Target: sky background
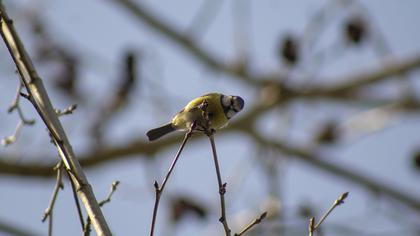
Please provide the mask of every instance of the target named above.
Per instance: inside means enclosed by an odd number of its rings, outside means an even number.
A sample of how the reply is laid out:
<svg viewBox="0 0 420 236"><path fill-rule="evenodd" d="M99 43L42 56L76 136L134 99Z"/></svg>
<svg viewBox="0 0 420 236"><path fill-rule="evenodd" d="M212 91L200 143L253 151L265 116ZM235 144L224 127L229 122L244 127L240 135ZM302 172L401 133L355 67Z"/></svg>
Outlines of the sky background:
<svg viewBox="0 0 420 236"><path fill-rule="evenodd" d="M92 108L103 102L104 97L118 82L122 53L130 48L142 54L141 71L143 76L126 110L114 117L104 139L112 145L118 145L134 137L146 138L145 131L166 122L192 98L214 91L242 96L246 102L245 113L258 95L258 91L226 76L210 71L168 40L137 21L126 11L112 1L19 0L13 3L4 1L29 52L33 52L27 21L21 12L25 9L40 11L48 29L56 41L82 56L82 68L79 88L88 99L81 102L75 114L61 119L76 153L83 153L89 149L88 120L95 116ZM419 215L385 198L379 198L357 185L289 157L278 163L280 172L277 180L290 235L306 235L308 221L297 216L296 207L305 202L316 207L320 215L342 192L349 191L350 196L344 205L335 210L325 224L326 229L349 227L364 235L416 235L412 232L413 222L419 222ZM221 59L231 62L237 55L238 44L234 34L235 24L232 19L238 6L248 7L248 16L244 20L247 52L250 56L253 71L270 71L280 66L275 50L278 40L286 33L302 35L313 14L329 1L309 1L247 0L245 1L223 1L209 26L197 36L199 44ZM420 196L420 171L412 166L412 153L420 149L420 118L415 114L396 119L379 131L348 135L336 145L321 148L323 158L393 186L413 196ZM222 227L218 221L219 199L210 146L205 139L187 146L163 196L157 223L157 235L222 235ZM146 235L149 229L154 197L153 180L161 180L176 150L175 146L158 152L155 160L139 158L110 163L85 171L98 199L104 199L113 180L120 180L121 184L110 203L102 208L114 235ZM239 134L215 136L224 180L228 183L227 212L233 229L238 229L264 209L269 197L265 173L258 163L261 154L250 139ZM28 178L0 175L0 220L32 230L40 235L46 235L47 225L40 222L48 203L54 184L54 179ZM363 2L374 25L386 39L396 58L407 58L420 52L420 33L418 29L420 2L415 0L401 2L388 0L373 0ZM358 108L344 109L338 105L302 102L293 106L293 123L281 125L276 121L284 118L277 111L267 115L259 128L269 135L287 136L291 143L308 144L311 132L317 129L317 121L330 117L343 118L362 110ZM55 157L56 151L49 141L43 125L30 105L22 100L24 111L27 117L37 118L36 126L24 128L16 144L0 149L1 156L20 156L15 162L24 162L27 157L45 164L52 162L42 157ZM379 67L378 57L367 45L348 52L339 60L332 60L320 68L314 83L329 83L328 78L340 78L344 75ZM14 96L17 83L14 67L5 46L0 44L0 137L11 134L17 122L17 114L7 114L7 109ZM141 1L158 15L182 32L195 32L193 20L203 1L179 0ZM212 211L208 221L203 222L192 217L171 228L166 210L167 200L178 194L187 194L208 205ZM66 180L64 191L60 192L55 208L54 227L56 235L80 235L80 229L70 187ZM62 108L74 103L52 87L53 67L35 63L55 106ZM337 20L329 23L332 28L324 33L322 42L333 42L337 36L335 28L343 21ZM420 91L419 71L408 74L414 88ZM389 94L396 93L390 83L373 91ZM325 235L338 235L328 229ZM273 225L277 222L266 222Z"/></svg>

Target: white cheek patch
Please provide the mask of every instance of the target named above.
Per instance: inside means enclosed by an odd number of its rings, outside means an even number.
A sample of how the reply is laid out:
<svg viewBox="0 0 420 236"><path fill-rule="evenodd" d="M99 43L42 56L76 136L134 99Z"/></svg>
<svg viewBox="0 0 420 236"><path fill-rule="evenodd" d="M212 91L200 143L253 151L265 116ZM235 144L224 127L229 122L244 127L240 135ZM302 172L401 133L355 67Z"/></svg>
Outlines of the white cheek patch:
<svg viewBox="0 0 420 236"><path fill-rule="evenodd" d="M223 96L222 101L222 105L225 107L229 107L231 103L231 99L230 96Z"/></svg>
<svg viewBox="0 0 420 236"><path fill-rule="evenodd" d="M229 119L233 117L236 113L234 110L229 110L226 114L227 118Z"/></svg>

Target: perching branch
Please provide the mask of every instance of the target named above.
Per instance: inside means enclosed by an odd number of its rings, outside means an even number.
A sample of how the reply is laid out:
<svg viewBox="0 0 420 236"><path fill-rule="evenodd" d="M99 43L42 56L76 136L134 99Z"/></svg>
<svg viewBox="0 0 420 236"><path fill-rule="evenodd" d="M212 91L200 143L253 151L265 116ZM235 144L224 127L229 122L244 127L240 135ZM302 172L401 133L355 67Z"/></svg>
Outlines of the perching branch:
<svg viewBox="0 0 420 236"><path fill-rule="evenodd" d="M73 152L72 148L64 130L52 105L47 92L44 87L41 79L38 75L13 25L13 21L8 16L1 0L0 1L0 32L3 39L16 66L22 82L28 93L28 97L42 119L48 130L58 150L64 164L67 170L72 173L70 180L76 185L77 192L83 203L88 214L92 220L95 229L98 235L111 235L110 231L93 193L92 188L88 182L78 161Z"/></svg>
<svg viewBox="0 0 420 236"><path fill-rule="evenodd" d="M217 178L218 183L220 200L221 210L221 216L219 220L222 224L225 232L225 236L231 236L231 230L229 227L226 215L226 207L225 200L224 196L226 192L226 187L227 183L223 183L222 181L220 169L217 154L216 147L214 139L214 135L216 131L214 129L210 129L210 121L209 116L207 111L208 103L205 99L199 107L202 111L202 116L204 119L204 124L199 124L203 126L200 127L203 131L208 137L211 144L213 157L214 161ZM246 232L248 230L252 227L257 223L254 223L245 228L245 229L242 233ZM257 219L258 223L264 218L267 213L263 213L263 216Z"/></svg>
<svg viewBox="0 0 420 236"><path fill-rule="evenodd" d="M226 192L226 187L227 183L222 183L221 175L217 155L216 148L214 140L214 132L211 132L207 134L209 138L211 144L216 173L217 174L217 178L219 190L220 199L221 211L221 216L219 220L223 225L225 232L225 236L230 236L231 234L231 230L228 225L226 214L225 200L224 196Z"/></svg>
<svg viewBox="0 0 420 236"><path fill-rule="evenodd" d="M195 128L195 122L194 122L187 133L186 133L182 142L175 156L167 173L162 183L161 187L159 187L159 185L157 181L156 180L154 184L155 190L155 201L153 211L151 226L150 231L150 236L153 236L155 227L157 214L160 201L160 198L166 184L175 166L184 147L186 143L191 136Z"/></svg>
<svg viewBox="0 0 420 236"><path fill-rule="evenodd" d="M315 217L313 217L310 219L309 226L309 236L312 236L315 231L319 228L324 221L335 208L340 205L344 203L344 201L348 196L349 192L346 192L341 195L340 195L338 199L336 199L332 206L328 209L328 211L324 214L319 222L315 224Z"/></svg>

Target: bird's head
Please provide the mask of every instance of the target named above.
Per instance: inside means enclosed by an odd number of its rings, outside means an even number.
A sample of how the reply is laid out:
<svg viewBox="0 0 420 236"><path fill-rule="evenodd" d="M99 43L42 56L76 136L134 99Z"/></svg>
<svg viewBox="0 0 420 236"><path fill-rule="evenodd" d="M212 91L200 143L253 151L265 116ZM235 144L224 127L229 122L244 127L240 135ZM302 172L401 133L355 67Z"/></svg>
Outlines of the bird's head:
<svg viewBox="0 0 420 236"><path fill-rule="evenodd" d="M244 105L244 101L240 96L226 95L222 95L221 99L221 103L225 114L228 119L232 118L232 117L243 109Z"/></svg>

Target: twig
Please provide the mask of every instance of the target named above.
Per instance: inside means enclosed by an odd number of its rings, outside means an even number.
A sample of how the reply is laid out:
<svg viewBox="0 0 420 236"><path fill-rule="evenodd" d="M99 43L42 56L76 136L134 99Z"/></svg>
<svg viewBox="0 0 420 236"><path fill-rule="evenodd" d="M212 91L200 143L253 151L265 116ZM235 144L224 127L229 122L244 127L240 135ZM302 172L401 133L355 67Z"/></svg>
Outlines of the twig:
<svg viewBox="0 0 420 236"><path fill-rule="evenodd" d="M233 234L235 235L233 236L240 236L247 232L249 230L256 225L260 223L261 223L262 220L267 216L267 212L263 212L260 216L244 228L241 232Z"/></svg>
<svg viewBox="0 0 420 236"><path fill-rule="evenodd" d="M340 205L344 203L344 201L348 196L349 192L345 192L337 198L333 204L328 210L325 214L324 212L324 214L319 222L315 224L315 217L313 217L310 219L309 226L309 236L312 236L315 231L319 228L324 221L335 208Z"/></svg>
<svg viewBox="0 0 420 236"><path fill-rule="evenodd" d="M186 133L178 151L175 156L169 169L162 183L162 184L161 188L156 180L154 183L155 191L155 200L152 218L152 220L150 232L150 236L153 236L156 222L157 213L161 195L172 172L186 143L191 136L193 132L195 129L195 122L194 122L187 133Z"/></svg>
<svg viewBox="0 0 420 236"><path fill-rule="evenodd" d="M64 109L65 110L55 109L55 111L58 117L65 115L73 114L74 110L78 109L77 108L77 104L74 104L70 106Z"/></svg>
<svg viewBox="0 0 420 236"><path fill-rule="evenodd" d="M117 180L112 183L110 191L107 197L99 202L100 207L101 207L107 203L109 203L110 202L112 197L114 193L117 189L117 188L120 183L121 182ZM91 231L91 221L89 217L87 217L85 226L83 232L84 230L84 236L89 236Z"/></svg>
<svg viewBox="0 0 420 236"><path fill-rule="evenodd" d="M52 234L53 222L53 211L58 194L59 190L64 188L63 182L62 181L62 177L64 168L63 163L61 160L54 168L57 172L57 177L56 182L51 199L49 204L47 208L44 213L44 215L41 222L45 222L46 219L49 218L48 233L49 236L53 235Z"/></svg>
<svg viewBox="0 0 420 236"><path fill-rule="evenodd" d="M32 119L25 119L24 115L20 106L20 99L22 87L22 84L19 80L19 82L15 97L8 109L8 113L15 111L13 110L17 110L20 119L18 124L17 125L13 134L6 137L1 140L1 145L6 146L14 143L19 135L21 130L24 125L33 125L36 121Z"/></svg>
<svg viewBox="0 0 420 236"><path fill-rule="evenodd" d="M107 203L109 203L110 202L112 197L114 193L117 189L117 188L120 183L121 182L117 180L112 183L110 191L107 197L108 198L106 198L99 202L99 206L101 207Z"/></svg>
<svg viewBox="0 0 420 236"><path fill-rule="evenodd" d="M13 21L8 16L3 5L2 0L0 0L0 33L17 68L20 78L28 93L28 97L42 119L52 137L65 166L72 174L70 179L75 186L88 214L91 218L95 229L98 235L111 235L111 232L97 202L91 186L88 182L86 177L75 155L65 132L52 105L47 92L42 82L42 80L38 75L29 56L24 47L13 25Z"/></svg>

